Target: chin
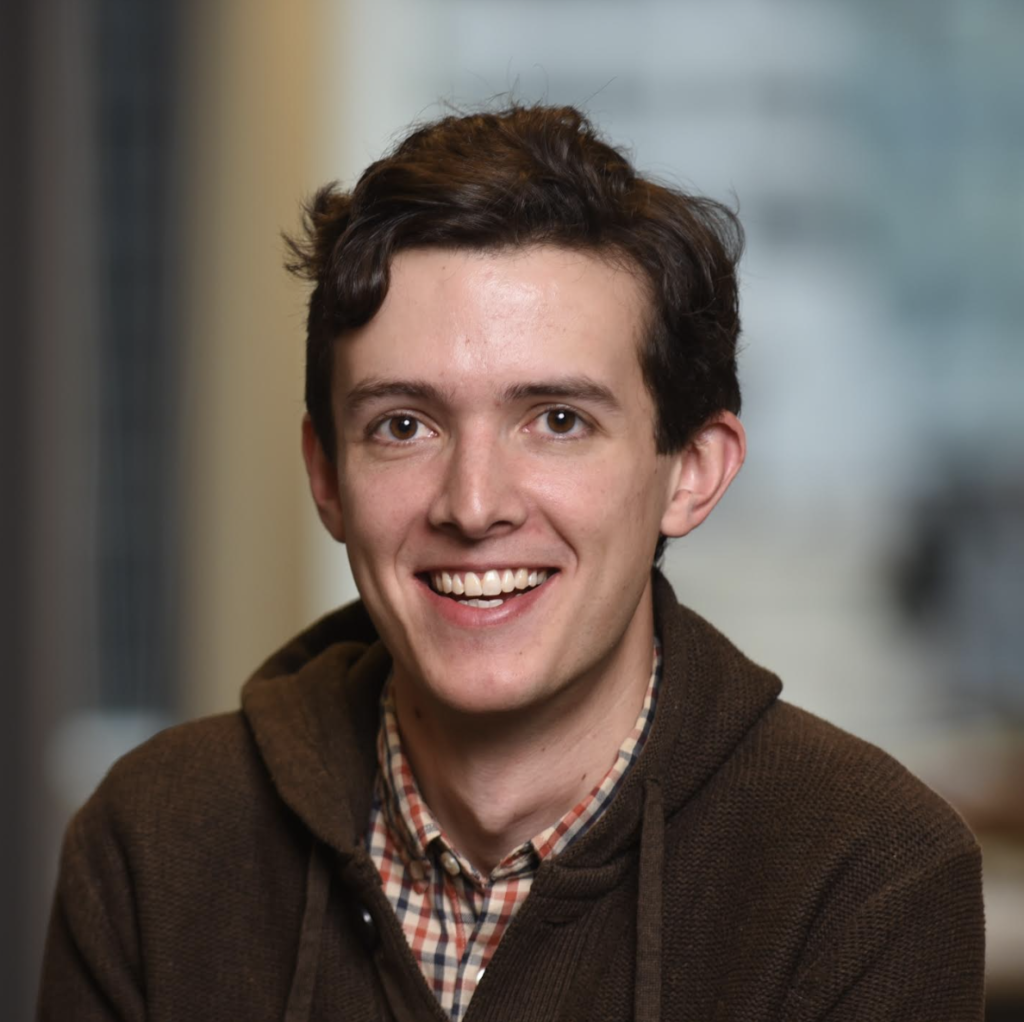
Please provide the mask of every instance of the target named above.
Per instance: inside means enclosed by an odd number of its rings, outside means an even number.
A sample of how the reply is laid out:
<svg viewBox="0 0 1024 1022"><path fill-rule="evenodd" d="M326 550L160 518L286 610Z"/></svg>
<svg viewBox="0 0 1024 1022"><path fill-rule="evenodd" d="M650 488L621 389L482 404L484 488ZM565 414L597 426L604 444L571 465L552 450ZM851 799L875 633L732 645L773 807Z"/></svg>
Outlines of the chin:
<svg viewBox="0 0 1024 1022"><path fill-rule="evenodd" d="M515 712L543 701L545 695L552 688L543 672L532 670L524 671L521 663L503 670L492 663L480 670L474 670L471 662L456 673L449 669L423 672L420 677L425 678L423 685L434 699L457 713L479 716Z"/></svg>

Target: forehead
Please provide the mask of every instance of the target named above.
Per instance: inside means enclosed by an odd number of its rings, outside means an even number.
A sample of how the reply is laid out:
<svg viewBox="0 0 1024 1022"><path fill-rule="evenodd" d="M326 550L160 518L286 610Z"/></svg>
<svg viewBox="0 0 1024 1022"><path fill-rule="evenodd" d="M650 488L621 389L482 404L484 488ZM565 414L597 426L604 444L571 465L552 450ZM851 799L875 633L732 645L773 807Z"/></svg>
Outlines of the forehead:
<svg viewBox="0 0 1024 1022"><path fill-rule="evenodd" d="M399 253L392 263L389 291L379 311L370 322L343 339L337 348L336 368L342 392L372 377L404 376L436 380L450 390L477 393L484 389L499 390L522 379L580 373L623 388L640 383L638 349L645 319L647 297L635 273L598 255L547 246L532 247L491 251L419 249Z"/></svg>

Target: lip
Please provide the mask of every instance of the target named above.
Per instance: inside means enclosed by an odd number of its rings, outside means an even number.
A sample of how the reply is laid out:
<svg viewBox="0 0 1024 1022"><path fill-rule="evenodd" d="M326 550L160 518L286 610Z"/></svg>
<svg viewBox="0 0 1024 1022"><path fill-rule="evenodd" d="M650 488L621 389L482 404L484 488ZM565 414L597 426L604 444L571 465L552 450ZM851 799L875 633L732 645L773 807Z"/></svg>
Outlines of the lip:
<svg viewBox="0 0 1024 1022"><path fill-rule="evenodd" d="M501 606L494 608L474 608L435 592L423 578L417 575L415 579L430 609L448 623L462 629L472 629L492 627L512 622L528 614L545 599L547 590L557 585L561 572L555 571L543 584L504 601ZM454 570L480 570L470 568Z"/></svg>
<svg viewBox="0 0 1024 1022"><path fill-rule="evenodd" d="M418 576L428 576L433 573L443 571L464 573L471 572L481 575L488 570L495 570L502 571L508 569L514 570L525 567L530 570L547 570L552 573L560 570L549 564L534 563L529 560L503 563L499 562L489 562L479 565L451 562L439 563L426 567L420 568L414 573Z"/></svg>

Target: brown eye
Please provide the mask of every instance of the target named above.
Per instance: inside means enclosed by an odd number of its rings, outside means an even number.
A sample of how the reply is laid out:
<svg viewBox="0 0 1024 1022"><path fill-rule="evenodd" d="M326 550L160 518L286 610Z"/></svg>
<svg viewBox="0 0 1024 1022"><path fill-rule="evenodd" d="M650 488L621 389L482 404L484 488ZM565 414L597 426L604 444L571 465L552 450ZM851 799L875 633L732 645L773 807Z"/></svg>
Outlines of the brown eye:
<svg viewBox="0 0 1024 1022"><path fill-rule="evenodd" d="M571 432L575 427L578 421L578 417L576 413L567 409L552 409L546 413L546 424L548 428L552 433L561 434L566 434Z"/></svg>
<svg viewBox="0 0 1024 1022"><path fill-rule="evenodd" d="M406 415L392 416L388 421L388 431L393 438L399 440L409 440L415 437L420 422L414 417Z"/></svg>

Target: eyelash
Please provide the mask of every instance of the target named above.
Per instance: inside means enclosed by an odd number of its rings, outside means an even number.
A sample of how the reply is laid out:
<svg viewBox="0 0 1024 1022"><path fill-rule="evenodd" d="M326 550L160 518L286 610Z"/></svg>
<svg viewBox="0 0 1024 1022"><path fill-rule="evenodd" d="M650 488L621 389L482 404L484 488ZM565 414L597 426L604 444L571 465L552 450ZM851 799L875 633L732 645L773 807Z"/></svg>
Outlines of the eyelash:
<svg viewBox="0 0 1024 1022"><path fill-rule="evenodd" d="M561 405L554 405L542 409L530 421L530 425L540 422L552 414L562 412L575 417L572 431L561 433L554 431L539 430L540 435L560 441L575 440L580 439L588 434L592 428L590 421L581 413L572 407ZM382 416L371 423L367 431L367 436L390 446L407 446L425 437L414 436L405 439L384 436L381 430L397 420L408 419L436 436L433 430L419 415L398 411Z"/></svg>

